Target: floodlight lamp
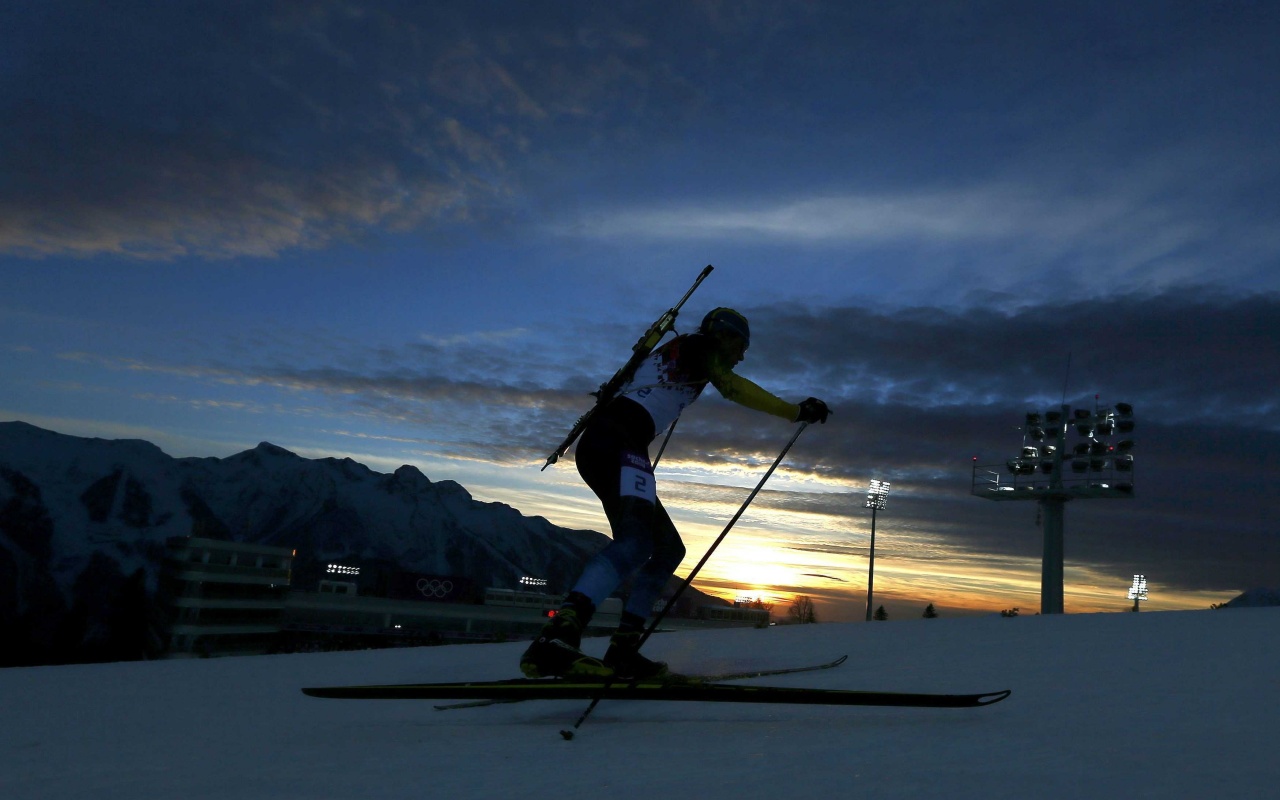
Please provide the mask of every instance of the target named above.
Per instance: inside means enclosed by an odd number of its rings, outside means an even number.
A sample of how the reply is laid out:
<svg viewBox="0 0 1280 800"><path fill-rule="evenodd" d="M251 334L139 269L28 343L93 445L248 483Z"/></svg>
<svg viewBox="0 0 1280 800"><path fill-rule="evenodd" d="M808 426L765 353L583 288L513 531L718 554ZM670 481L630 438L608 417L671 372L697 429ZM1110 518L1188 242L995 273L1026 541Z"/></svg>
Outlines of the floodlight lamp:
<svg viewBox="0 0 1280 800"><path fill-rule="evenodd" d="M1133 583L1128 592L1128 599L1133 600L1147 600L1148 596L1147 581L1145 575L1134 575Z"/></svg>
<svg viewBox="0 0 1280 800"><path fill-rule="evenodd" d="M1134 445L1134 441L1130 439L1122 440L1116 443L1115 448L1118 453L1126 453L1132 449Z"/></svg>
<svg viewBox="0 0 1280 800"><path fill-rule="evenodd" d="M1027 427L1036 427L1040 425L1041 421L1041 415L1036 412L1028 412L1025 417Z"/></svg>
<svg viewBox="0 0 1280 800"><path fill-rule="evenodd" d="M1125 403L1117 403L1115 406L1116 411L1119 416L1125 418L1133 416L1133 408L1131 404Z"/></svg>
<svg viewBox="0 0 1280 800"><path fill-rule="evenodd" d="M869 509L882 510L886 508L886 503L890 488L890 483L886 481L874 480L870 481L866 500L864 507ZM1010 462L1010 469L1016 472L1017 459Z"/></svg>
<svg viewBox="0 0 1280 800"><path fill-rule="evenodd" d="M1020 475L1025 475L1034 473L1036 468L1036 462L1033 458L1024 457L1011 459L1005 463L1011 474Z"/></svg>
<svg viewBox="0 0 1280 800"><path fill-rule="evenodd" d="M1022 448L1022 457L1027 458L1033 458L1038 456L1040 452L1039 448L1035 446L1026 446Z"/></svg>
<svg viewBox="0 0 1280 800"><path fill-rule="evenodd" d="M1114 432L1115 424L1112 419L1105 419L1096 423L1096 434L1103 436L1110 436Z"/></svg>
<svg viewBox="0 0 1280 800"><path fill-rule="evenodd" d="M1082 420L1086 421L1090 419L1092 415L1090 411L1082 408L1074 409L1074 418L1079 421Z"/></svg>
<svg viewBox="0 0 1280 800"><path fill-rule="evenodd" d="M1115 457L1114 466L1117 471L1130 472L1133 470L1134 458L1132 455L1123 455Z"/></svg>
<svg viewBox="0 0 1280 800"><path fill-rule="evenodd" d="M1045 439L1046 433L1044 429L1040 427L1033 427L1028 429L1028 434L1034 441L1042 441Z"/></svg>
<svg viewBox="0 0 1280 800"><path fill-rule="evenodd" d="M1062 412L1058 410L1054 410L1046 412L1045 417L1046 422L1050 424L1060 423L1062 416Z"/></svg>

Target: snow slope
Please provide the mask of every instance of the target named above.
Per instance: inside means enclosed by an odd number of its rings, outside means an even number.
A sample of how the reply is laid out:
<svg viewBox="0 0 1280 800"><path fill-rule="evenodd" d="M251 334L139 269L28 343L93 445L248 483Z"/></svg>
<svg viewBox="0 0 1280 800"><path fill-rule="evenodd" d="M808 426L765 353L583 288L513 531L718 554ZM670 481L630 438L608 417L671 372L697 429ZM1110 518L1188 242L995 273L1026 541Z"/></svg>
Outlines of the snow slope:
<svg viewBox="0 0 1280 800"><path fill-rule="evenodd" d="M1278 796L1280 773L1275 757L1280 671L1280 608L1156 613L927 620L662 634L647 649L685 671L815 662L848 652L850 661L838 670L765 679L777 684L929 691L1015 690L1011 698L993 707L962 710L894 709L605 702L570 743L557 734L581 713L582 702L554 701L437 713L428 702L318 700L301 695L299 686L512 677L520 644L0 670L0 798L37 798L633 798L687 797L708 800L748 798L1257 798Z"/></svg>

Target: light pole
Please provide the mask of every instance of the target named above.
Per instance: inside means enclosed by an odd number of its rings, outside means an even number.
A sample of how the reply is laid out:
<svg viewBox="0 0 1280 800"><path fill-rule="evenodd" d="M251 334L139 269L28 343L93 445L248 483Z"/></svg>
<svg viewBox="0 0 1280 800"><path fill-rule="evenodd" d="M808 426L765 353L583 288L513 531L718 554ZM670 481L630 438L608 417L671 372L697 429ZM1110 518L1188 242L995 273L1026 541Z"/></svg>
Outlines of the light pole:
<svg viewBox="0 0 1280 800"><path fill-rule="evenodd" d="M1027 413L1021 455L1007 461L1004 466L1012 477L1003 476L998 465L980 466L974 458L971 494L990 500L1035 500L1040 504L1043 533L1041 614L1063 614L1064 506L1071 499L1132 498L1134 494L1132 440L1127 438L1111 444L1109 436L1132 433L1134 426L1132 405L1118 402L1114 409L1098 407L1095 395L1095 407L1071 409L1066 403L1044 414L1033 412ZM1073 427L1078 436L1068 456L1067 434ZM1064 466L1069 467L1072 476L1064 474Z"/></svg>
<svg viewBox="0 0 1280 800"><path fill-rule="evenodd" d="M873 591L876 515L877 511L885 509L890 488L890 482L872 479L870 483L864 507L872 510L872 517L867 592L866 621L871 621L873 614Z"/></svg>
<svg viewBox="0 0 1280 800"><path fill-rule="evenodd" d="M1147 582L1145 575L1134 575L1133 584L1129 590L1128 595L1128 599L1133 600L1133 605L1132 612L1139 612L1139 603L1148 599Z"/></svg>

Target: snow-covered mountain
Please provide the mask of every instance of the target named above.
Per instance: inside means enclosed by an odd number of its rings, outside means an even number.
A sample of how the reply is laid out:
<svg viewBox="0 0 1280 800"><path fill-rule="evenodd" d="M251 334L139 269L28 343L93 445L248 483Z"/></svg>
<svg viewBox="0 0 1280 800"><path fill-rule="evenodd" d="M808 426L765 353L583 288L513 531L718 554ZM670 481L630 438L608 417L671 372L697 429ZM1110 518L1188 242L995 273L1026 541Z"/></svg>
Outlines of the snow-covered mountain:
<svg viewBox="0 0 1280 800"><path fill-rule="evenodd" d="M90 439L64 435L20 422L0 423L0 629L9 648L22 640L47 649L66 639L93 635L93 628L109 624L110 608L122 592L144 584L149 595L154 592L167 537L192 534L296 548L295 572L313 564L345 559L380 560L407 571L470 577L480 585L514 586L520 575L544 576L555 590L574 578L584 560L608 540L597 532L565 529L502 504L477 502L462 486L448 480L433 482L411 465L383 475L349 459L307 459L268 443L227 458L173 458L146 441ZM67 629L66 616L78 608L82 631Z"/></svg>

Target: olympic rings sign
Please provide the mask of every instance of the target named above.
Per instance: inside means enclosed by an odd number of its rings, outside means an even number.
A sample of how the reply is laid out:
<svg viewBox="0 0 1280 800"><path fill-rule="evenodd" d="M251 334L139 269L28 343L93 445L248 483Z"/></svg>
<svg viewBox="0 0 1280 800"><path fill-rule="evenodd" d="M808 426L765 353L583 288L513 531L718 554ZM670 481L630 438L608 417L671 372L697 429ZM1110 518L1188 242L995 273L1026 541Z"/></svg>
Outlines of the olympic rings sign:
<svg viewBox="0 0 1280 800"><path fill-rule="evenodd" d="M417 590L425 597L443 599L453 593L454 589L454 583L450 580L420 578L416 584Z"/></svg>

